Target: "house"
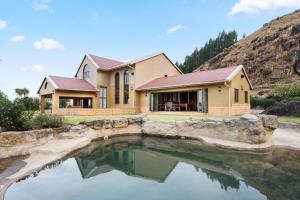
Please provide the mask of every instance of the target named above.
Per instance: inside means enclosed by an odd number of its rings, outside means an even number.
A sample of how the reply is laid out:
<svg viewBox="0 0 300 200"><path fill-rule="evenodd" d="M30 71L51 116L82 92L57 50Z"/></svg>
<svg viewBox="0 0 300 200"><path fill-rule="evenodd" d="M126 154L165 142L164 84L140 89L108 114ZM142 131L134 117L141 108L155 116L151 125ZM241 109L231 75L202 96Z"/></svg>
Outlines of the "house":
<svg viewBox="0 0 300 200"><path fill-rule="evenodd" d="M187 74L183 74L164 53L160 53L127 62L122 62L89 54L85 55L77 70L74 78L70 78L55 76L49 76L44 79L38 91L41 99L41 111L44 112L46 100L52 102L52 113L63 115L90 115L113 114L128 114L154 112L196 112L203 115L220 116L227 116L244 114L249 112L250 108L250 104L249 97L252 86L244 69L241 65L237 66L218 69Z"/></svg>

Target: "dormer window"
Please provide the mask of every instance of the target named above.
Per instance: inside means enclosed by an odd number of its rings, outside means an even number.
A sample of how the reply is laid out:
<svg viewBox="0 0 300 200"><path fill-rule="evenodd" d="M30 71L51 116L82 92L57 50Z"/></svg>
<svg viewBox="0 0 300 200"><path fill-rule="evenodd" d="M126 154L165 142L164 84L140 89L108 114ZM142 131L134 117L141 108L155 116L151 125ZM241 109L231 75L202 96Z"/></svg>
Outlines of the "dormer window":
<svg viewBox="0 0 300 200"><path fill-rule="evenodd" d="M90 70L88 65L86 64L83 69L83 79L85 80L89 78L90 76Z"/></svg>

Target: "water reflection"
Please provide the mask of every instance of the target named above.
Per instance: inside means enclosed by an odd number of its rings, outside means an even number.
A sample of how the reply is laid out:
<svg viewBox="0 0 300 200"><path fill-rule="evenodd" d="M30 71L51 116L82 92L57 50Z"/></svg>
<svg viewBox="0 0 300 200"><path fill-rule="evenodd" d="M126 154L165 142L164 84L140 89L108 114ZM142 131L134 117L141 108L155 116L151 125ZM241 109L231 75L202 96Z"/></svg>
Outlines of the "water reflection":
<svg viewBox="0 0 300 200"><path fill-rule="evenodd" d="M238 199L300 200L300 152L276 149L258 154L242 153L227 151L213 147L206 146L196 141L133 137L124 137L122 138L114 138L107 141L95 142L71 158L56 167L42 171L38 176L15 184L7 191L6 200L23 199L112 199L198 199Z"/></svg>
<svg viewBox="0 0 300 200"><path fill-rule="evenodd" d="M153 180L159 182L164 182L178 163L182 162L193 165L197 171L200 170L206 174L207 178L213 182L218 182L223 190L230 188L238 190L242 181L258 190L272 200L287 199L300 199L300 152L280 149L274 149L260 154L240 153L227 151L202 145L197 142L181 140L174 140L150 138L142 138L132 137L130 138L118 138L105 142L95 143L75 157L82 176L85 179L115 170L121 171L130 176L134 176Z"/></svg>

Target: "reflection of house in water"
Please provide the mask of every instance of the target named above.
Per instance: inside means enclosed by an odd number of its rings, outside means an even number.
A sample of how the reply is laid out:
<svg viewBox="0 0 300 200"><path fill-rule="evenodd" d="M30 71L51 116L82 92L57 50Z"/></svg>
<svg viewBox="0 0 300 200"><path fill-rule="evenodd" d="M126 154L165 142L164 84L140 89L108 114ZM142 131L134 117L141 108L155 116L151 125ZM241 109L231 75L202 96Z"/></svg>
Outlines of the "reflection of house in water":
<svg viewBox="0 0 300 200"><path fill-rule="evenodd" d="M103 146L92 153L86 156L79 156L75 158L83 178L89 178L100 174L109 172L115 169L123 172L131 176L137 176L142 177L147 179L151 179L160 182L164 182L167 177L175 167L177 163L175 159L163 154L151 151L147 151L137 148L131 148L126 144L115 144L111 146L111 149L108 149Z"/></svg>

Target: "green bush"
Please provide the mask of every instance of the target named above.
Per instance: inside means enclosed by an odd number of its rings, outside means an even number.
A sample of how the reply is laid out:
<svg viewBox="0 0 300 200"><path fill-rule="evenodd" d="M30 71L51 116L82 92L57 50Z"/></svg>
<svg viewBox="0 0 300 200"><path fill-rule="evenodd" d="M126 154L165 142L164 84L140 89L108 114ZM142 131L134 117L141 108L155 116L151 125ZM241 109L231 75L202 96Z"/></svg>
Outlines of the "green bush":
<svg viewBox="0 0 300 200"><path fill-rule="evenodd" d="M255 97L251 97L250 104L251 104L251 108L253 108L260 107L265 109L269 107L274 105L276 102L276 100L272 99L259 98Z"/></svg>
<svg viewBox="0 0 300 200"><path fill-rule="evenodd" d="M28 112L25 112L25 107L18 102L19 101L14 101L12 102L8 99L6 95L4 95L0 90L0 126L6 130L11 131L15 130L17 131L30 129L29 121L33 114Z"/></svg>
<svg viewBox="0 0 300 200"><path fill-rule="evenodd" d="M297 98L295 99L299 99L300 97L300 85L298 84L294 84L290 85L284 85L276 86L273 91L273 94L274 96L278 96L285 100L289 100L287 101Z"/></svg>
<svg viewBox="0 0 300 200"><path fill-rule="evenodd" d="M40 114L35 115L31 121L31 126L33 129L50 128L54 128L61 127L63 125L64 121L63 117L55 115L48 114L42 113L38 113Z"/></svg>
<svg viewBox="0 0 300 200"><path fill-rule="evenodd" d="M298 97L294 97L290 98L290 101L300 101L300 96L296 96Z"/></svg>

